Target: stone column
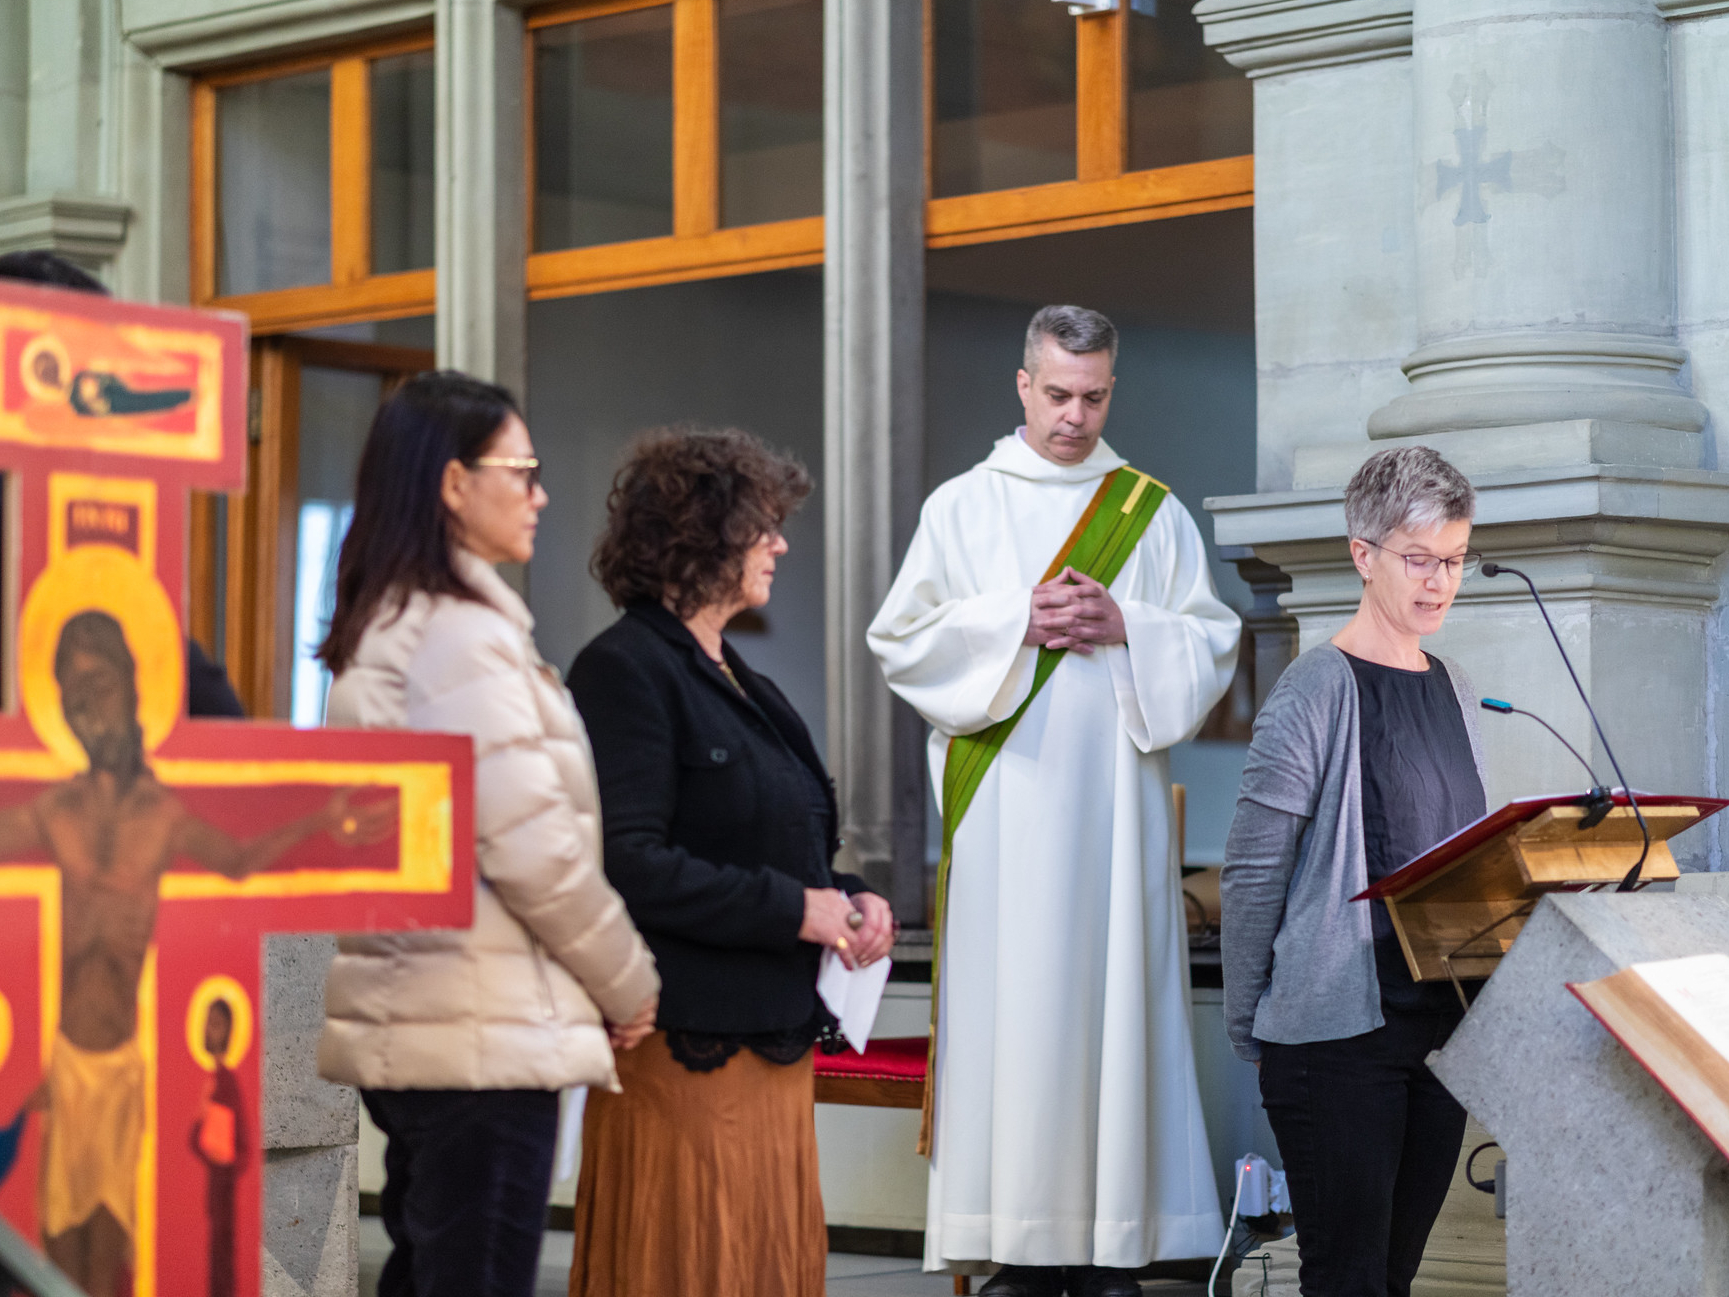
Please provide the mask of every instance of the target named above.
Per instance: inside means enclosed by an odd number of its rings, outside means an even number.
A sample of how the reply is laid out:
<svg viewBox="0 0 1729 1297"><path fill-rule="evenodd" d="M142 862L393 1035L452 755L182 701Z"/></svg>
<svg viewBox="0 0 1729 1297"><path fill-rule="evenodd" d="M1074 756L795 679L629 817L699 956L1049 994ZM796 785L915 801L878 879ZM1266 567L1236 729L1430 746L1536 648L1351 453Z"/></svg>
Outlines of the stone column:
<svg viewBox="0 0 1729 1297"><path fill-rule="evenodd" d="M263 1075L263 1120L259 1140L264 1155L263 1297L351 1297L358 1285L358 1103L356 1090L319 1079L315 1051L324 1020L324 981L335 951L335 939L325 936L273 936L266 940L264 960Z"/></svg>
<svg viewBox="0 0 1729 1297"><path fill-rule="evenodd" d="M1248 546L1222 548L1220 557L1234 565L1252 593L1251 607L1242 613L1243 636L1253 647L1253 704L1257 714L1270 694L1279 677L1297 655L1298 620L1283 609L1280 599L1292 589L1292 579L1280 569L1260 558Z"/></svg>
<svg viewBox="0 0 1729 1297"><path fill-rule="evenodd" d="M115 70L119 44L117 8L100 0L17 0L0 23L0 130L10 123L11 133L0 147L0 253L21 249L49 249L112 279L110 264L126 239L128 210L116 197L114 107Z"/></svg>
<svg viewBox="0 0 1729 1297"><path fill-rule="evenodd" d="M436 250L437 296L436 345L438 362L502 384L522 398L526 388L526 245L522 19L518 10L493 0L438 0L436 7Z"/></svg>
<svg viewBox="0 0 1729 1297"><path fill-rule="evenodd" d="M897 914L908 927L924 923L925 783L922 724L911 710L891 697L865 641L865 631L887 592L917 520L922 495L924 298L923 13L919 0L827 0L825 15L825 506L828 757L838 790L843 832L868 875L891 896Z"/></svg>
<svg viewBox="0 0 1729 1297"><path fill-rule="evenodd" d="M1589 462L1697 469L1709 462L1700 433L1708 411L1680 381L1688 353L1677 344L1675 216L1668 31L1649 0L1417 0L1414 11L1414 96L1417 348L1402 363L1411 387L1369 418L1370 438L1422 435L1476 472ZM1297 483L1335 478L1345 466L1316 460Z"/></svg>
<svg viewBox="0 0 1729 1297"><path fill-rule="evenodd" d="M27 126L26 192L97 192L108 180L102 158L107 52L104 39L113 9L101 0L28 0L30 108Z"/></svg>
<svg viewBox="0 0 1729 1297"><path fill-rule="evenodd" d="M190 78L168 68L129 40L118 49L115 78L116 182L122 203L124 242L115 258L112 286L119 296L158 303L183 303L189 300L191 275L190 227L191 215L190 139L191 135Z"/></svg>
<svg viewBox="0 0 1729 1297"><path fill-rule="evenodd" d="M1723 255L1723 231L1729 227L1729 132L1723 127L1729 113L1729 82L1722 73L1729 64L1729 0L1658 0L1657 6L1670 20L1670 76L1676 181L1677 342L1688 350L1688 371L1695 394L1713 413L1706 429L1708 463L1725 465L1725 437L1729 435L1729 259ZM1729 610L1720 602L1708 627L1708 687L1719 692L1729 667ZM1710 741L1715 772L1722 769L1721 753L1729 746L1729 707L1712 707ZM1719 842L1729 842L1729 827L1717 829Z"/></svg>
<svg viewBox="0 0 1729 1297"><path fill-rule="evenodd" d="M1698 467L1705 409L1677 383L1686 354L1675 342L1674 186L1665 22L1646 0L1415 0L1414 15L1418 348L1403 363L1412 388L1370 418L1371 438L1483 428L1506 429L1592 420L1580 450L1606 439L1614 459Z"/></svg>
<svg viewBox="0 0 1729 1297"><path fill-rule="evenodd" d="M0 199L24 192L26 186L29 79L29 26L27 5L11 4L0 7Z"/></svg>

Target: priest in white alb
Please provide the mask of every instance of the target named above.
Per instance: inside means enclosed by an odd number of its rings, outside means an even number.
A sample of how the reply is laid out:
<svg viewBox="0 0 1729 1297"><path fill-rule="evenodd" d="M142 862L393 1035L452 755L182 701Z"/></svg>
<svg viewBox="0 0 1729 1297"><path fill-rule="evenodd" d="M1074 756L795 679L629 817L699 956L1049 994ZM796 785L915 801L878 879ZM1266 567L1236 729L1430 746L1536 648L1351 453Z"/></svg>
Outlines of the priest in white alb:
<svg viewBox="0 0 1729 1297"><path fill-rule="evenodd" d="M931 772L944 813L944 861L939 872L937 1018L925 1145L931 1155L925 1269L989 1260L1004 1265L981 1291L993 1297L1138 1297L1131 1271L1152 1261L1214 1254L1224 1233L1199 1096L1189 1023L1186 928L1166 749L1195 733L1233 676L1240 621L1217 597L1195 521L1160 483L1128 466L1101 439L1112 393L1117 331L1101 314L1066 306L1043 308L1031 321L1018 383L1027 421L970 471L940 486L927 501L903 566L868 635L890 687L932 724Z"/></svg>

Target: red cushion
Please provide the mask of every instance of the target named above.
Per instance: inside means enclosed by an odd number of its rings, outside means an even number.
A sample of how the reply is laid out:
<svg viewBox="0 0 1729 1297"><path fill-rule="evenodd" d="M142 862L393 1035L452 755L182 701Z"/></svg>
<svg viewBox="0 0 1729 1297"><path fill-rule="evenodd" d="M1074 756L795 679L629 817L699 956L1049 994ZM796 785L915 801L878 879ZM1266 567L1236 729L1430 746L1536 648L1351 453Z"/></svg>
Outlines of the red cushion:
<svg viewBox="0 0 1729 1297"><path fill-rule="evenodd" d="M814 1061L815 1072L818 1077L867 1078L923 1083L926 1078L927 1059L929 1043L928 1036L906 1038L873 1039L869 1041L862 1056L850 1047L840 1054L816 1053Z"/></svg>

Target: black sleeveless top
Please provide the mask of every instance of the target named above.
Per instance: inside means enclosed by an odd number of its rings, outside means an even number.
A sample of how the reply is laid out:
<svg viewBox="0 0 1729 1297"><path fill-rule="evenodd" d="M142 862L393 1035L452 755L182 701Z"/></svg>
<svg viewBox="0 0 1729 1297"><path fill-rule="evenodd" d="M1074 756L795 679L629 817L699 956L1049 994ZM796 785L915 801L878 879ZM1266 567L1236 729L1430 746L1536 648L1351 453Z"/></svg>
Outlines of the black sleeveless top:
<svg viewBox="0 0 1729 1297"><path fill-rule="evenodd" d="M1486 813L1486 801L1456 692L1442 662L1428 654L1429 670L1419 673L1373 663L1345 654L1356 678L1359 702L1359 751L1364 834L1368 881L1372 883L1386 877ZM1459 1013L1459 1000L1450 982L1415 983L1383 902L1372 904L1373 933L1383 1010Z"/></svg>

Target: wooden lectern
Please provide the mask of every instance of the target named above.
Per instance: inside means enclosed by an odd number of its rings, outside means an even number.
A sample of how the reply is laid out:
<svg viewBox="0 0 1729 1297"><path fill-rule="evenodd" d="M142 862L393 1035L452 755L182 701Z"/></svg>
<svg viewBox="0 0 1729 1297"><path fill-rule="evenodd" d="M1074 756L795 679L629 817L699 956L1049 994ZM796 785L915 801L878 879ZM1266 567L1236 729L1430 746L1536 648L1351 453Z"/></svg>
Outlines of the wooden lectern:
<svg viewBox="0 0 1729 1297"><path fill-rule="evenodd" d="M1414 978L1419 982L1486 978L1512 944L1539 898L1547 892L1591 890L1619 883L1637 859L1643 836L1624 794L1617 794L1609 814L1592 828L1579 828L1587 812L1581 797L1559 796L1517 799L1471 824L1352 899L1384 900ZM1666 840L1729 806L1723 799L1640 794L1639 805L1651 833L1651 847L1642 872L1644 882L1677 878L1679 870Z"/></svg>

